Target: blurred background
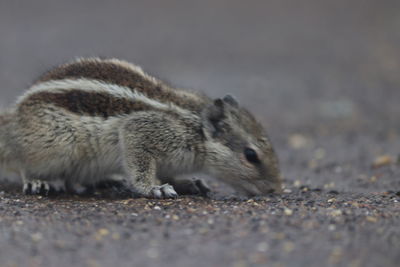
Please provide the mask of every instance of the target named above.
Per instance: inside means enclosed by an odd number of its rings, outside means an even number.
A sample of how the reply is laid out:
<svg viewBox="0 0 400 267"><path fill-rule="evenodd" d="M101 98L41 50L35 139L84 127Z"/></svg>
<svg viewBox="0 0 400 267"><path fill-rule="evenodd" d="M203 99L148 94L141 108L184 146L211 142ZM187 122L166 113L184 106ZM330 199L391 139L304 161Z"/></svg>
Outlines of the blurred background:
<svg viewBox="0 0 400 267"><path fill-rule="evenodd" d="M280 155L284 174L290 179L304 179L312 174L303 173L305 166L326 168L351 162L362 167L379 154L386 153L396 154L399 150L398 140L400 107L398 102L400 97L400 2L395 0L331 1L308 0L304 1L225 1L221 0L205 1L78 1L4 1L0 1L0 55L1 107L9 106L31 83L37 76L54 66L77 57L87 56L118 57L141 65L146 71L169 82L173 85L204 91L215 98L231 92L266 125ZM316 179L307 178L309 183L325 183L323 177ZM341 189L347 188L352 180L344 179ZM394 186L391 180L386 186Z"/></svg>
<svg viewBox="0 0 400 267"><path fill-rule="evenodd" d="M231 213L219 216L227 222L214 228L216 224L200 221L201 227L209 224L211 235L192 232L185 220L167 225L176 240L160 232L158 217L150 213L140 222L130 219L131 206L122 207L123 220L117 219L107 207L100 212L95 200L81 209L78 199L65 206L63 200L38 204L35 198L29 206L18 199L8 209L9 218L1 226L18 219L29 223L1 227L0 254L17 262L22 250L31 255L63 255L63 266L92 256L109 263L138 261L151 266L148 260L155 255L146 245L150 237L166 251L155 261L164 266L184 266L192 258L200 265L222 266L232 262L232 258L249 258L255 250L268 253L268 260L294 266L317 266L330 255L342 256L344 265L365 266L393 265L399 262L399 246L398 215L391 210L398 210L398 201L387 199L385 194L400 194L400 171L398 167L400 150L400 0L334 0L297 0L240 1L236 0L168 1L103 1L99 0L71 1L38 0L32 1L0 0L0 107L11 106L17 96L23 93L37 76L55 66L76 57L95 56L121 58L142 66L144 70L176 86L204 91L215 98L232 93L266 126L280 159L287 195L265 208L266 216L262 222L268 222L271 232L261 232L252 218L262 213L250 210L232 222ZM392 203L377 228L373 216L366 228L356 204L354 219L348 213L343 224L335 224L329 206L325 217L323 207L333 197L344 201L366 202L356 198L371 196L369 204L374 205L374 214L382 214L384 200ZM87 237L96 228L111 226L121 230L123 241L106 242L105 246ZM287 205L293 199L287 215L301 207L309 211L308 215L303 214L298 225L308 216L315 219L305 231L300 230L294 216L279 217L280 205ZM316 209L311 210L303 205L303 190L317 193ZM51 222L41 221L41 214L31 213L29 209L43 205L44 214ZM67 249L49 241L57 238L67 240ZM238 238L243 228L253 234L251 238ZM93 226L82 219L81 212L93 222ZM228 202L222 209L235 211ZM28 261L31 266L39 266L40 261ZM75 222L64 220L74 214ZM57 263L59 258L48 259L50 263ZM54 205L54 216L47 215ZM148 213L139 207L137 213ZM306 202L312 206L316 199ZM180 249L165 245L172 243ZM42 230L43 236L34 234ZM334 231L336 226L342 231ZM85 246L86 250L76 249Z"/></svg>

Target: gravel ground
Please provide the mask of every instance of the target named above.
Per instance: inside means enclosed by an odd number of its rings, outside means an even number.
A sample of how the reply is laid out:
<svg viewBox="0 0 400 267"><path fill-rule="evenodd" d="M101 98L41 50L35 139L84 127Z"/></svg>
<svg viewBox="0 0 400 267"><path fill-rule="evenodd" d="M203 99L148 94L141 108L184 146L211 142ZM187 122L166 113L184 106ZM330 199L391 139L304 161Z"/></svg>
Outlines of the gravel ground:
<svg viewBox="0 0 400 267"><path fill-rule="evenodd" d="M0 187L0 266L259 266L398 266L400 259L400 104L400 12L400 1L316 1L221 1L168 1L140 2L122 1L103 3L94 0L74 5L70 2L41 1L4 1L0 2L0 56L1 106L10 105L40 73L53 66L77 56L91 56L120 57L139 64L152 73L178 86L202 90L213 96L232 93L266 125L280 158L286 188L284 194L245 200L221 183L210 180L214 193L209 198L195 197L181 197L175 200L123 199L106 190L89 197L61 196L50 198L22 195L17 187L4 183Z"/></svg>

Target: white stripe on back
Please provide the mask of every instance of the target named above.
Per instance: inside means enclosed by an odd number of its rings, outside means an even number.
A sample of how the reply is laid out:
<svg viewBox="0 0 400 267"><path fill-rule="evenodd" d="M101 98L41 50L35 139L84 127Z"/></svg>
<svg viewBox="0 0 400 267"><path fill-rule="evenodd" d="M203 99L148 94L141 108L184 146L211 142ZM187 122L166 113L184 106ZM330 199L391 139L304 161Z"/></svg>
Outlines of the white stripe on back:
<svg viewBox="0 0 400 267"><path fill-rule="evenodd" d="M141 93L126 87L114 84L102 82L97 80L89 79L65 79L63 80L52 80L34 85L23 95L17 99L17 104L18 104L33 95L41 92L56 93L62 93L71 90L81 90L86 92L101 93L106 93L111 95L116 98L131 99L142 102L153 107L154 108L160 110L172 110L184 114L192 113L189 111L181 108L172 103L163 103L150 98Z"/></svg>

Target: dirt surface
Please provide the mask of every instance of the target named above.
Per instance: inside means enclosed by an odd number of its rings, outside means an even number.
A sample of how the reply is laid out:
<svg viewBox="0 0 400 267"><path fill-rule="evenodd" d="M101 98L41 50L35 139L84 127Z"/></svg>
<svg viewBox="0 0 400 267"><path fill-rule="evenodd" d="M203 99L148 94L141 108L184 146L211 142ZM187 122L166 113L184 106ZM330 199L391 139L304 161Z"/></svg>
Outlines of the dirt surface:
<svg viewBox="0 0 400 267"><path fill-rule="evenodd" d="M249 199L240 198L224 185L211 181L214 193L210 198L184 197L174 200L121 199L104 192L91 197L63 196L51 198L21 195L20 189L4 184L0 186L0 266L238 266L398 266L400 259L400 104L400 1L245 1L215 1L161 1L137 3L130 1L109 2L89 1L75 5L70 2L42 1L0 1L0 56L1 106L9 106L40 73L53 66L77 56L91 56L120 57L139 64L152 73L171 81L174 85L202 90L213 96L232 93L265 124L280 158L286 189L283 195Z"/></svg>

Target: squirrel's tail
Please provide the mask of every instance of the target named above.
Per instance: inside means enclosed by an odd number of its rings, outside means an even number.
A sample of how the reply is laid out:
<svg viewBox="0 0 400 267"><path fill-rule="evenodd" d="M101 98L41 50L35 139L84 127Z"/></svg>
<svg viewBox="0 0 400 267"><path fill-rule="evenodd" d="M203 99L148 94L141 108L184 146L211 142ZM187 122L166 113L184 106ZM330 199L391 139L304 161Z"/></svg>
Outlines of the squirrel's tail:
<svg viewBox="0 0 400 267"><path fill-rule="evenodd" d="M0 182L3 183L6 179L10 182L15 182L19 181L18 176L19 178L19 173L17 169L15 169L16 164L15 163L15 156L14 158L15 149L13 146L13 138L14 116L14 112L10 111L0 111Z"/></svg>
<svg viewBox="0 0 400 267"><path fill-rule="evenodd" d="M8 148L7 139L8 141L9 130L12 119L12 114L7 112L1 112L0 115L0 167L6 162L9 157L10 152Z"/></svg>

